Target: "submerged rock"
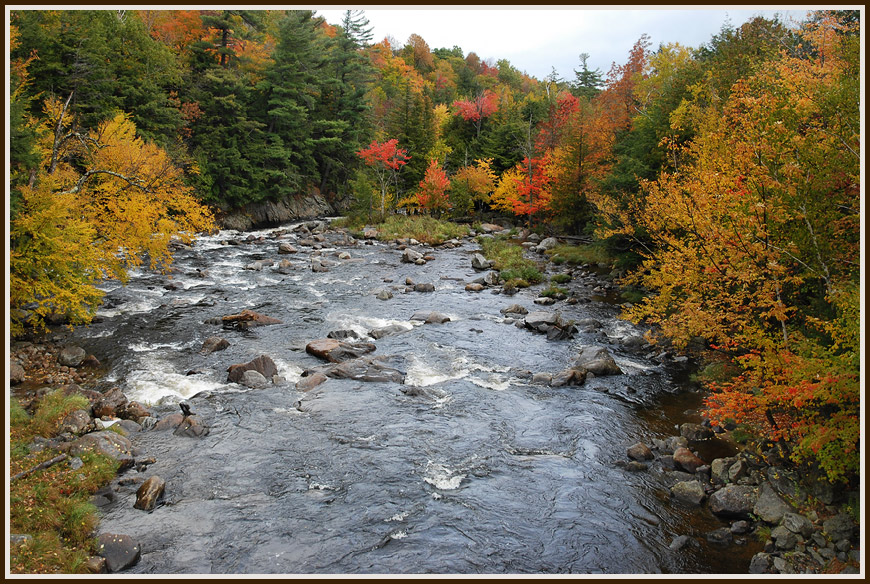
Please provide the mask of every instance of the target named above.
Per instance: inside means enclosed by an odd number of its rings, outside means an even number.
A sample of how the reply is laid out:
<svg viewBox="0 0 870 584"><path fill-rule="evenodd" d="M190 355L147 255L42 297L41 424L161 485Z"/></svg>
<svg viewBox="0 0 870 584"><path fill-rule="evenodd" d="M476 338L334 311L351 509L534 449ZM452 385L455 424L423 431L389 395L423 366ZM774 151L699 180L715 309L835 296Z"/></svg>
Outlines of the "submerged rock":
<svg viewBox="0 0 870 584"><path fill-rule="evenodd" d="M207 355L213 352L224 350L230 346L230 343L224 338L217 336L211 336L205 340L199 352L202 355Z"/></svg>

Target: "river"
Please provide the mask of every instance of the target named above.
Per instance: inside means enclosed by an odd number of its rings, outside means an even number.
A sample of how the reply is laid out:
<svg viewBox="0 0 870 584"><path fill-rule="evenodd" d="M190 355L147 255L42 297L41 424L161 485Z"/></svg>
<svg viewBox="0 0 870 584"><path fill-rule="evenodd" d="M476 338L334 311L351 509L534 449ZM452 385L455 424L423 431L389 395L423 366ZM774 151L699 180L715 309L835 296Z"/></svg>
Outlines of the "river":
<svg viewBox="0 0 870 584"><path fill-rule="evenodd" d="M404 263L395 244L357 241L345 246L329 231L317 250L298 241L306 236L288 226L251 233L219 232L176 252L171 275L136 269L127 286L106 283L106 299L95 323L77 330L71 338L108 366L107 382L162 416L177 412L181 399L210 427L210 434L197 440L155 430L135 434L135 446L157 460L141 473L131 470L121 476L116 503L102 509L101 532L129 534L141 543L142 559L129 573L250 574L483 574L746 573L755 545L720 548L706 543L704 533L725 525L704 509L689 509L671 501L661 467L634 473L618 465L631 444L675 433L674 425L689 420L682 412L699 404L671 366L651 359L646 351L627 351L621 341L644 331L620 319L611 299L593 293L588 274L563 285L588 302L550 306L569 320L593 319L602 325L583 329L571 339L554 341L508 322L499 310L516 303L535 311L536 287L511 296L465 290L465 284L484 275L471 267L471 254L480 248L472 238L453 249L416 248L435 257L423 265ZM406 375L404 384L331 379L306 393L294 389L304 370L323 364L304 350L307 343L338 330L354 330ZM607 346L625 375L591 378L579 388L532 385L528 373L562 371L585 345ZM260 390L226 382L228 365L246 362L262 354L272 357L284 381ZM137 479L155 474L167 480L163 503L150 513L133 508ZM279 319L284 323L242 330L222 328L214 319L246 309ZM203 340L217 334L230 342L228 349L201 356ZM451 318L441 325L409 320L420 310L441 312ZM691 535L700 545L673 552L668 546L677 535ZM368 331L394 323L405 330L373 341ZM435 292L405 291L407 279L434 284ZM278 243L291 242L300 253L278 256ZM324 259L329 271L312 272L311 255ZM294 264L284 275L273 270L286 257ZM244 269L260 259L276 263L258 270ZM381 288L393 292L389 301L376 298Z"/></svg>

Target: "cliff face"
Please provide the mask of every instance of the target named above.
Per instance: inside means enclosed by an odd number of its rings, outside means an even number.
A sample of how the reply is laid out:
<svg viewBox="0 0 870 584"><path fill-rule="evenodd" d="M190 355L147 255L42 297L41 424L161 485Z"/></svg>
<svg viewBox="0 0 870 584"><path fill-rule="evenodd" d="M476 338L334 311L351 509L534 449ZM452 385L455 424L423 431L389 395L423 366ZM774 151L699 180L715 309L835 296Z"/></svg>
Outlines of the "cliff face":
<svg viewBox="0 0 870 584"><path fill-rule="evenodd" d="M262 227L267 227L295 221L323 217L335 214L336 210L330 205L319 191L313 188L307 195L301 195L277 201L263 201L246 205L217 218L221 228L245 231Z"/></svg>

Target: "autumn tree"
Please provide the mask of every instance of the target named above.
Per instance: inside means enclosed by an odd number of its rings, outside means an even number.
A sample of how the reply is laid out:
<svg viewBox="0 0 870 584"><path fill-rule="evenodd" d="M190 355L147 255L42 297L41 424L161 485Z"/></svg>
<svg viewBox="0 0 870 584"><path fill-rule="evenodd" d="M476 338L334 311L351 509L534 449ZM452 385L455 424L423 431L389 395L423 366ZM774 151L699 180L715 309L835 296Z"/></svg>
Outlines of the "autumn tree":
<svg viewBox="0 0 870 584"><path fill-rule="evenodd" d="M431 214L438 216L450 209L450 204L447 192L450 186L450 181L437 159L431 159L423 179L419 182L419 188L416 194L416 198L418 203L422 209Z"/></svg>
<svg viewBox="0 0 870 584"><path fill-rule="evenodd" d="M450 200L455 213L467 214L488 204L497 182L497 177L491 167L492 159L477 159L474 165L466 165L459 169L453 176L450 187Z"/></svg>
<svg viewBox="0 0 870 584"><path fill-rule="evenodd" d="M379 196L374 203L383 218L390 205L391 197L389 191L390 183L395 182L396 176L403 166L407 164L410 158L405 150L398 147L398 139L392 139L385 142L372 141L368 147L360 150L357 154L376 177L380 190Z"/></svg>
<svg viewBox="0 0 870 584"><path fill-rule="evenodd" d="M485 90L473 99L459 100L454 101L453 106L455 110L455 115L459 116L467 122L472 122L475 128L477 137L479 137L483 120L489 117L498 110L498 95L490 90Z"/></svg>
<svg viewBox="0 0 870 584"><path fill-rule="evenodd" d="M629 310L630 317L654 323L680 347L696 336L704 339L741 367L740 375L714 386L710 412L717 423L729 418L749 424L766 438L780 443L793 460L818 467L830 480L845 480L857 473L859 406L857 344L860 160L859 150L858 45L834 19L824 19L801 29L800 36L808 51L785 49L766 67L735 83L722 107L707 107L694 140L683 146L674 146L682 163L676 171L662 173L656 181L642 181L643 197L624 217L624 225L638 224L652 239L643 267L629 280L655 292Z"/></svg>
<svg viewBox="0 0 870 584"><path fill-rule="evenodd" d="M127 269L140 265L147 256L152 268L164 268L171 262L169 243L174 236L189 242L197 232L211 228L211 214L197 201L191 188L185 184L183 174L164 150L136 135L136 128L127 115L118 114L89 133L80 128L70 113L71 95L63 102L54 99L46 102L46 120L40 129L41 165L33 181L21 189L22 207L10 228L10 299L13 333L21 333L26 322L39 328L51 314L64 316L71 324L89 322L103 294L95 285L106 277L126 281Z"/></svg>

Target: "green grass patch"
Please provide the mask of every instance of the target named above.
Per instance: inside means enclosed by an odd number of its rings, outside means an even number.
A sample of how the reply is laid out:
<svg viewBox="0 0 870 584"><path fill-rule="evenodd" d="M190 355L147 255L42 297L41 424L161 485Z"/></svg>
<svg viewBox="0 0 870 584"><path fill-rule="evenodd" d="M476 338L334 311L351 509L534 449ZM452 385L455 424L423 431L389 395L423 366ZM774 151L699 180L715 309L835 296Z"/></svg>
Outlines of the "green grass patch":
<svg viewBox="0 0 870 584"><path fill-rule="evenodd" d="M554 274L550 279L551 282L558 284L563 284L568 282L572 279L571 275L567 274Z"/></svg>
<svg viewBox="0 0 870 584"><path fill-rule="evenodd" d="M513 243L502 237L485 238L481 237L477 239L481 246L483 254L486 258L494 262L494 268L500 271L501 278L506 281L515 280L522 280L528 283L535 284L542 282L544 277L536 263L523 257L523 248L517 244Z"/></svg>
<svg viewBox="0 0 870 584"><path fill-rule="evenodd" d="M560 244L545 253L558 265L565 263L573 265L605 263L612 266L617 258L608 253L604 246L600 244L576 245Z"/></svg>
<svg viewBox="0 0 870 584"><path fill-rule="evenodd" d="M88 557L97 553L95 534L99 519L97 510L91 502L94 492L109 482L117 472L120 463L109 457L93 453L85 453L80 456L83 466L73 471L66 459L45 469L34 471L10 483L9 493L10 533L30 535L32 539L24 543L12 545L9 551L10 571L17 574L70 574L83 572ZM87 399L79 395L66 396L60 390L43 396L31 417L14 398L10 400L10 477L30 469L59 455L59 451L49 448L31 454L27 445L37 436L51 437L69 412L87 407Z"/></svg>
<svg viewBox="0 0 870 584"><path fill-rule="evenodd" d="M407 216L403 215L390 215L381 222L374 224L367 223L364 216L350 216L341 218L332 222L332 227L349 229L355 236L360 237L363 227L370 226L378 230L378 239L384 241L399 239L412 238L429 245L438 245L448 240L466 236L469 232L469 227L452 222L422 215Z"/></svg>
<svg viewBox="0 0 870 584"><path fill-rule="evenodd" d="M551 297L566 296L568 291L566 289L551 285L540 293L540 296Z"/></svg>
<svg viewBox="0 0 870 584"><path fill-rule="evenodd" d="M636 304L642 301L646 297L646 293L639 288L632 286L628 286L623 288L621 292L621 297L625 302L629 302L633 304Z"/></svg>

